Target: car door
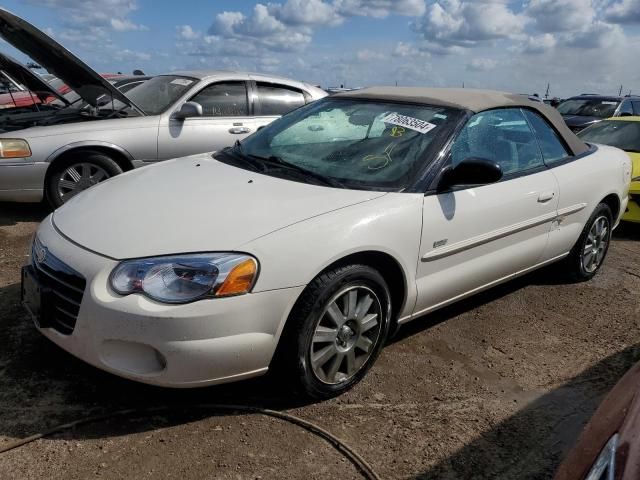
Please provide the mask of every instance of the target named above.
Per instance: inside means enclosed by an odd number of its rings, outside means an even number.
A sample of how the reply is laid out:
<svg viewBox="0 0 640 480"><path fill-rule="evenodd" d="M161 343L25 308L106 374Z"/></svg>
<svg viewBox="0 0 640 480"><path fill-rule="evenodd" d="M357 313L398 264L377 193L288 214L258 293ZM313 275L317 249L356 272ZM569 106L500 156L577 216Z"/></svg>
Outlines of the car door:
<svg viewBox="0 0 640 480"><path fill-rule="evenodd" d="M449 191L428 193L424 198L422 238L416 276L418 297L414 314L425 313L518 274L544 261L544 253L552 222L555 218L559 193L556 179L545 166L537 140L521 109L513 108L486 111L473 116L459 133L451 148L448 164L453 167L468 158L484 158L497 162L503 169L503 179L497 183L481 186L454 188Z"/></svg>
<svg viewBox="0 0 640 480"><path fill-rule="evenodd" d="M256 108L255 113L256 128L267 125L283 115L306 104L306 98L304 92L296 88L290 86L273 83L257 81L254 85L255 104Z"/></svg>
<svg viewBox="0 0 640 480"><path fill-rule="evenodd" d="M161 160L217 150L233 145L236 141L245 137L255 130L255 123L251 115L248 97L247 82L242 80L213 82L207 85L187 100L202 105L202 116L179 119L172 115L168 116L167 120L161 124L158 141L158 155ZM182 104L178 104L175 108L176 112Z"/></svg>

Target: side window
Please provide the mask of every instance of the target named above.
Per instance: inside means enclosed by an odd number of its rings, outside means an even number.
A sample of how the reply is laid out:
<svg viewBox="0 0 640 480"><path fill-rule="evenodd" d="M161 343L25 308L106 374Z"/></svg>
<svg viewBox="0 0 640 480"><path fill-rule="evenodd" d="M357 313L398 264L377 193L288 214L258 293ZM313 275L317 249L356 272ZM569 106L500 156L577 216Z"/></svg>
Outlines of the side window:
<svg viewBox="0 0 640 480"><path fill-rule="evenodd" d="M536 135L546 164L551 164L570 156L555 130L538 114L525 109L525 115Z"/></svg>
<svg viewBox="0 0 640 480"><path fill-rule="evenodd" d="M632 103L634 114L634 115L639 116L640 116L640 101L633 101Z"/></svg>
<svg viewBox="0 0 640 480"><path fill-rule="evenodd" d="M204 117L223 117L244 116L248 116L248 109L247 94L245 82L228 82L212 84L206 87L189 100L202 105Z"/></svg>
<svg viewBox="0 0 640 480"><path fill-rule="evenodd" d="M631 101L627 100L628 101L623 101L621 106L620 109L619 116L631 116L634 114L632 105Z"/></svg>
<svg viewBox="0 0 640 480"><path fill-rule="evenodd" d="M504 175L514 174L527 171L544 165L542 156L534 134L520 109L497 109L479 113L473 116L462 130L452 147L452 162L454 166L471 156L496 161L502 168Z"/></svg>
<svg viewBox="0 0 640 480"><path fill-rule="evenodd" d="M269 116L283 115L301 106L305 105L305 98L302 92L295 89L289 88L284 86L258 82L257 85L257 92L261 108L260 115Z"/></svg>

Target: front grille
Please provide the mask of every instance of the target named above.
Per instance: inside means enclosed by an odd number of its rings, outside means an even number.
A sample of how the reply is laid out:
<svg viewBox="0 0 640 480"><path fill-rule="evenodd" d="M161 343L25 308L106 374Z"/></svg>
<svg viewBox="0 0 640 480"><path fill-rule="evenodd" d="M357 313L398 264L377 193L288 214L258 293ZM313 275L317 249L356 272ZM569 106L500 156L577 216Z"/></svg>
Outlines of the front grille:
<svg viewBox="0 0 640 480"><path fill-rule="evenodd" d="M53 328L63 334L68 335L72 333L75 327L86 284L84 277L56 257L42 245L37 237L33 243L31 255L32 265L37 275L39 282L48 296L46 317L48 325L41 325Z"/></svg>

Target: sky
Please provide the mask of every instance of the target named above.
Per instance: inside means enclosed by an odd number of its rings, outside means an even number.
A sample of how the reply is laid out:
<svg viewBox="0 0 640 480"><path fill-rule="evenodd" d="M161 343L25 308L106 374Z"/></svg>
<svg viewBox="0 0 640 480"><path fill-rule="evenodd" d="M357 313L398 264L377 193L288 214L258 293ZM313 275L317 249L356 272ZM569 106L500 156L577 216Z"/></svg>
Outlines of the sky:
<svg viewBox="0 0 640 480"><path fill-rule="evenodd" d="M622 84L624 93L640 93L640 0L285 0L265 2L234 0L0 0L0 5L40 28L99 72L129 72L137 68L151 74L188 69L235 69L274 73L324 86L410 85L485 88L544 95L549 83L551 97L587 93L617 94ZM4 42L0 48L13 53Z"/></svg>

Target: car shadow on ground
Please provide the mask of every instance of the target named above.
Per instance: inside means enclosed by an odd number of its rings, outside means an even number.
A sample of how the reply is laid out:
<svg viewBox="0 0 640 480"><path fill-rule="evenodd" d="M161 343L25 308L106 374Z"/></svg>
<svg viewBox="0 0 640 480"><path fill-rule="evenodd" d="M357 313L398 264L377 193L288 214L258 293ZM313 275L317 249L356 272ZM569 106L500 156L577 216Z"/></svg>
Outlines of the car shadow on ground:
<svg viewBox="0 0 640 480"><path fill-rule="evenodd" d="M5 226L12 226L18 223L25 222L40 222L50 213L51 209L44 203L14 203L0 202L0 227Z"/></svg>
<svg viewBox="0 0 640 480"><path fill-rule="evenodd" d="M614 230L613 235L614 239L629 240L640 240L640 223L625 222L621 222L619 226Z"/></svg>
<svg viewBox="0 0 640 480"><path fill-rule="evenodd" d="M473 478L478 479L541 479L552 478L555 471L568 451L575 443L583 427L593 414L605 395L617 382L640 358L640 344L627 348L608 357L587 369L561 386L529 403L526 407L464 446L458 451L426 472L416 476L416 480ZM545 471L540 471L540 466L544 466Z"/></svg>

